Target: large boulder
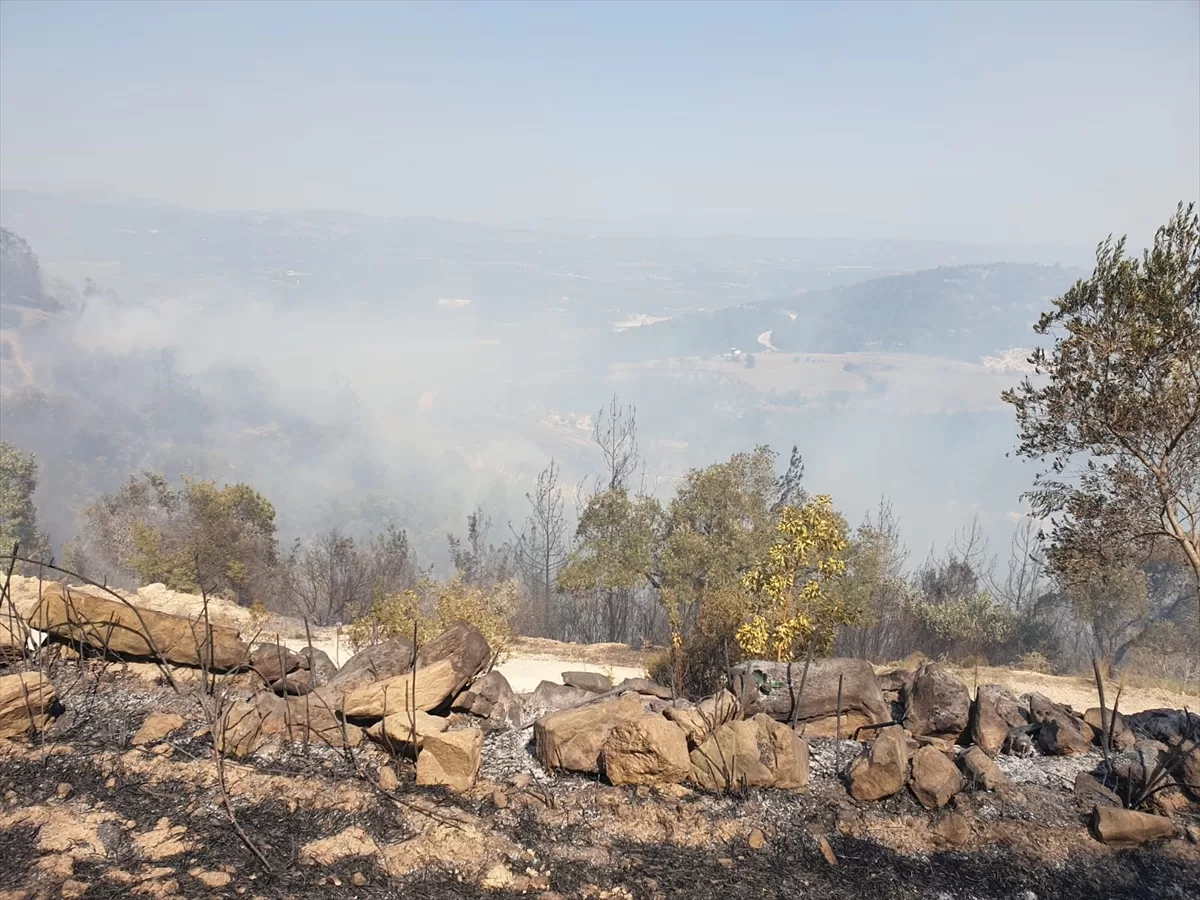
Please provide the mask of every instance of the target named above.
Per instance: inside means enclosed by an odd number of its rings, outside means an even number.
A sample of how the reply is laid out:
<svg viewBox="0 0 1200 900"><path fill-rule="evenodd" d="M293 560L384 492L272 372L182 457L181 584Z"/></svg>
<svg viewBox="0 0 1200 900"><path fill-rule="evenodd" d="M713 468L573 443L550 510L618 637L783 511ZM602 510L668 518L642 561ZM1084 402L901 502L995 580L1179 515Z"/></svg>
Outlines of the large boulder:
<svg viewBox="0 0 1200 900"><path fill-rule="evenodd" d="M1131 714L1126 717L1126 724L1140 736L1171 744L1182 738L1200 731L1200 714L1183 710L1157 708Z"/></svg>
<svg viewBox="0 0 1200 900"><path fill-rule="evenodd" d="M394 752L411 752L414 746L419 749L423 744L426 735L445 733L450 723L445 717L435 716L419 710L390 715L366 729L366 735Z"/></svg>
<svg viewBox="0 0 1200 900"><path fill-rule="evenodd" d="M1035 741L1039 750L1046 755L1074 755L1089 752L1093 745L1091 728L1068 707L1059 704L1043 702L1041 695L1034 695L1031 704L1031 713L1035 722L1040 723L1035 735Z"/></svg>
<svg viewBox="0 0 1200 900"><path fill-rule="evenodd" d="M414 654L412 641L403 636L394 636L388 640L362 649L348 660L327 682L328 686L346 693L369 684L405 674L413 668Z"/></svg>
<svg viewBox="0 0 1200 900"><path fill-rule="evenodd" d="M602 673L575 671L568 671L561 674L563 684L569 687L594 693L604 693L612 690L612 683L610 678Z"/></svg>
<svg viewBox="0 0 1200 900"><path fill-rule="evenodd" d="M1101 743L1106 720L1112 735L1112 747L1119 751L1128 750L1136 744L1136 736L1127 724L1123 715L1118 712L1114 715L1111 709L1103 711L1098 707L1093 707L1085 711L1083 719L1086 724L1092 728L1094 741L1098 747Z"/></svg>
<svg viewBox="0 0 1200 900"><path fill-rule="evenodd" d="M250 650L240 639L236 629L206 623L201 620L140 608L121 602L55 586L47 589L30 616L30 626L46 632L57 640L77 645L83 644L96 651L124 657L166 662L182 666L203 667L222 672L247 665Z"/></svg>
<svg viewBox="0 0 1200 900"><path fill-rule="evenodd" d="M325 686L337 675L338 669L336 665L325 651L310 646L306 646L297 652L302 661L301 668L310 672L309 681L313 688Z"/></svg>
<svg viewBox="0 0 1200 900"><path fill-rule="evenodd" d="M931 735L958 738L967 728L971 703L970 695L966 685L945 668L936 663L926 663L919 668L905 694L904 727L914 735Z"/></svg>
<svg viewBox="0 0 1200 900"><path fill-rule="evenodd" d="M0 676L0 740L21 736L32 731L42 731L52 719L57 700L56 692L52 683L37 672L24 673Z"/></svg>
<svg viewBox="0 0 1200 900"><path fill-rule="evenodd" d="M471 684L470 692L488 704L487 723L490 728L501 729L518 727L521 723L522 708L507 679L501 672L494 670L477 679Z"/></svg>
<svg viewBox="0 0 1200 900"><path fill-rule="evenodd" d="M428 711L441 707L462 688L460 672L452 659L442 659L432 664L407 673L371 683L345 694L340 700L329 704L348 717L375 719L412 709ZM316 693L323 694L330 689L325 688Z"/></svg>
<svg viewBox="0 0 1200 900"><path fill-rule="evenodd" d="M600 770L602 749L613 727L643 716L642 706L632 697L616 698L550 713L537 720L534 726L536 755L543 767L550 771L558 769L597 774Z"/></svg>
<svg viewBox="0 0 1200 900"><path fill-rule="evenodd" d="M215 744L219 751L236 757L249 756L269 740L322 744L336 748L357 746L362 740L362 730L357 726L343 721L337 717L332 709L313 701L313 697L279 697L269 692L258 692L251 698L233 703L218 726Z"/></svg>
<svg viewBox="0 0 1200 900"><path fill-rule="evenodd" d="M426 735L417 759L416 780L418 785L442 785L458 792L468 791L476 782L480 771L483 733L479 728L470 729Z"/></svg>
<svg viewBox="0 0 1200 900"><path fill-rule="evenodd" d="M1174 823L1169 818L1106 805L1102 806L1093 807L1091 828L1096 838L1106 844L1120 848L1129 848L1136 847L1153 840L1172 837L1174 833Z"/></svg>
<svg viewBox="0 0 1200 900"><path fill-rule="evenodd" d="M462 620L419 648L415 664L418 669L443 661L450 661L458 679L458 684L452 693L456 694L475 677L487 668L492 659L492 650L487 640L477 627Z"/></svg>
<svg viewBox="0 0 1200 900"><path fill-rule="evenodd" d="M860 801L876 801L894 795L903 790L908 780L909 766L908 743L903 729L898 726L891 726L880 731L865 753L853 762L848 773L851 796Z"/></svg>
<svg viewBox="0 0 1200 900"><path fill-rule="evenodd" d="M980 746L971 746L959 758L959 762L966 777L967 783L973 787L980 787L987 791L1003 791L1011 786L1011 782L1003 773L995 761Z"/></svg>
<svg viewBox="0 0 1200 900"><path fill-rule="evenodd" d="M689 747L694 748L702 745L716 729L740 715L740 705L735 696L725 689L718 693L697 703L692 707L669 707L663 711L664 715L679 726L685 734Z"/></svg>
<svg viewBox="0 0 1200 900"><path fill-rule="evenodd" d="M250 667L268 685L272 685L290 673L302 668L302 657L278 643L260 643L252 649L249 658Z"/></svg>
<svg viewBox="0 0 1200 900"><path fill-rule="evenodd" d="M604 772L612 784L658 784L683 782L691 773L686 736L677 725L658 714L646 714L619 724L611 730L602 748L602 761Z"/></svg>
<svg viewBox="0 0 1200 900"><path fill-rule="evenodd" d="M994 757L1000 753L1012 728L1024 726L1028 721L1022 704L1011 692L995 684L980 685L970 707L968 733L971 742L989 756Z"/></svg>
<svg viewBox="0 0 1200 900"><path fill-rule="evenodd" d="M731 721L717 728L708 739L690 754L691 780L702 788L721 791L747 787L771 787L798 790L807 786L809 775L808 744L788 727L761 713L748 720Z"/></svg>
<svg viewBox="0 0 1200 900"><path fill-rule="evenodd" d="M920 803L928 809L937 809L945 806L963 788L963 778L955 764L942 752L931 746L923 746L916 751L912 758L912 766L909 788Z"/></svg>
<svg viewBox="0 0 1200 900"><path fill-rule="evenodd" d="M870 662L858 659L835 658L812 660L805 678L803 662L783 663L757 660L745 662L731 670L734 691L746 716L764 713L774 719L785 722L795 721L797 729L808 737L833 737L836 732L839 678L842 684L841 727L843 736L851 736L860 726L890 721L890 711ZM801 694L800 687L802 678L805 686Z"/></svg>
<svg viewBox="0 0 1200 900"><path fill-rule="evenodd" d="M586 702L596 697L592 692L552 682L547 680L542 680L528 697L528 706L540 710L563 710Z"/></svg>

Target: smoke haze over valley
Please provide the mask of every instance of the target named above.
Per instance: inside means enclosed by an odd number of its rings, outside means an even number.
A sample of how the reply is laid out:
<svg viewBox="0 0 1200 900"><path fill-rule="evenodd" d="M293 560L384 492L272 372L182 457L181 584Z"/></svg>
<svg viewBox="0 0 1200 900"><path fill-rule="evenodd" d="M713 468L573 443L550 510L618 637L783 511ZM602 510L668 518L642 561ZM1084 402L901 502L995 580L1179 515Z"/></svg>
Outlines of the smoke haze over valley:
<svg viewBox="0 0 1200 900"><path fill-rule="evenodd" d="M1024 374L1037 316L1091 266L1094 245L1111 231L1141 246L1179 200L1200 194L1200 94L1193 5L1044 7L1017 18L991 5L666 5L486 4L246 5L40 4L4 3L0 69L0 218L5 234L1 429L5 440L38 457L40 521L58 551L77 532L79 509L143 469L249 483L275 503L281 539L307 538L331 526L362 536L391 524L406 529L425 560L447 571L445 539L477 505L490 514L497 540L523 520L536 474L556 459L568 504L603 465L590 429L613 395L636 407L645 488L665 498L683 473L767 443L782 455L798 445L811 490L829 492L851 522L889 496L916 558L976 518L996 546L1006 545L1032 470L1013 458L1013 414L998 397ZM1113 118L1132 106L1171 132L1147 141Z"/></svg>
<svg viewBox="0 0 1200 900"><path fill-rule="evenodd" d="M811 485L833 494L852 517L889 495L901 515L906 539L922 553L977 517L995 540L1005 541L1028 475L1005 455L1011 444L1011 418L998 397L1020 374L1000 359L1023 360L1037 312L1079 276L1088 253L927 242L728 238L615 238L486 227L428 219L384 219L348 214L217 214L167 208L86 203L46 194L3 192L4 226L29 244L5 248L3 427L6 439L37 452L43 474L38 502L57 545L74 533L78 508L142 469L252 483L277 505L282 535L306 537L330 525L364 536L391 524L406 528L426 557L444 566L444 538L478 504L502 527L525 517L525 493L551 456L560 462L569 486L599 469L590 425L613 394L637 406L647 485L668 492L684 471L766 442L781 451L799 445Z"/></svg>

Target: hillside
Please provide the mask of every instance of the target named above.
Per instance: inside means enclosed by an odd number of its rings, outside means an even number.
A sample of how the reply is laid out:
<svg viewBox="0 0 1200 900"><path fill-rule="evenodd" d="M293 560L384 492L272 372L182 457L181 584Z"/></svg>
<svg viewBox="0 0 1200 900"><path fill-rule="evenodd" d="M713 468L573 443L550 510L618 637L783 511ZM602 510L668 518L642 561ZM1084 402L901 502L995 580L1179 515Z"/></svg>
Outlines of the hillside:
<svg viewBox="0 0 1200 900"><path fill-rule="evenodd" d="M888 352L947 357L972 362L1011 348L1030 346L1032 325L1051 298L1059 295L1083 273L1066 267L1005 263L946 267L896 275L717 310L699 311L624 332L613 342L624 359L719 355L735 348L745 352L815 353Z"/></svg>

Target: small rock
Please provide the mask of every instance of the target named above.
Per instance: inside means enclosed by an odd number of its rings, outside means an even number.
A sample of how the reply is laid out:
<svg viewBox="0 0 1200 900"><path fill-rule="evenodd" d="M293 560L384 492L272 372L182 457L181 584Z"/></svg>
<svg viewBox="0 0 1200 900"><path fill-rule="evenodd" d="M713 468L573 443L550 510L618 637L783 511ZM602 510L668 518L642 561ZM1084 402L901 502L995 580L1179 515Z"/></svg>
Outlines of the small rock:
<svg viewBox="0 0 1200 900"><path fill-rule="evenodd" d="M1153 840L1171 837L1174 833L1174 823L1168 818L1115 807L1097 806L1093 808L1091 826L1093 833L1101 842L1118 847L1136 847Z"/></svg>
<svg viewBox="0 0 1200 900"><path fill-rule="evenodd" d="M215 889L228 886L232 880L231 876L228 873L220 871L203 871L192 876L198 881L210 888Z"/></svg>
<svg viewBox="0 0 1200 900"><path fill-rule="evenodd" d="M386 765L380 767L378 780L379 786L382 790L388 793L394 793L399 787L399 780L393 768Z"/></svg>
<svg viewBox="0 0 1200 900"><path fill-rule="evenodd" d="M1121 799L1115 792L1105 786L1094 777L1086 772L1081 772L1076 777L1074 784L1074 791L1076 798L1086 806L1112 806L1119 807L1123 806Z"/></svg>
<svg viewBox="0 0 1200 900"><path fill-rule="evenodd" d="M1010 782L993 759L979 747L973 746L966 751L960 759L961 766L967 778L968 783L988 791L997 791L1012 786Z"/></svg>
<svg viewBox="0 0 1200 900"><path fill-rule="evenodd" d="M971 828L966 818L958 812L950 814L941 820L935 827L935 832L944 842L953 847L962 847L969 841L971 834Z"/></svg>
<svg viewBox="0 0 1200 900"><path fill-rule="evenodd" d="M492 792L492 801L494 806L498 809L505 809L508 805L508 799L503 790L498 789Z"/></svg>
<svg viewBox="0 0 1200 900"><path fill-rule="evenodd" d="M480 882L480 886L486 890L498 891L512 886L515 880L513 872L503 863L497 863L489 869Z"/></svg>
<svg viewBox="0 0 1200 900"><path fill-rule="evenodd" d="M417 760L417 785L445 785L458 792L466 791L475 784L480 770L483 733L480 729L475 728L459 731L427 735Z"/></svg>
<svg viewBox="0 0 1200 900"><path fill-rule="evenodd" d="M367 876L360 872L355 872L351 877L352 884L358 887L364 887L368 882Z"/></svg>
<svg viewBox="0 0 1200 900"><path fill-rule="evenodd" d="M758 828L753 828L749 833L747 840L747 844L751 850L760 850L766 845L766 837L763 831Z"/></svg>
<svg viewBox="0 0 1200 900"><path fill-rule="evenodd" d="M717 858L717 864L725 868L729 869L733 868L734 862L732 858L727 857Z"/></svg>
<svg viewBox="0 0 1200 900"><path fill-rule="evenodd" d="M172 732L183 726L184 720L181 715L169 713L151 713L130 741L130 745L135 747L158 742Z"/></svg>
<svg viewBox="0 0 1200 900"><path fill-rule="evenodd" d="M57 785L56 794L60 799L65 799L69 797L73 790L73 786L67 782L62 782Z"/></svg>
<svg viewBox="0 0 1200 900"><path fill-rule="evenodd" d="M838 859L830 842L826 836L822 835L817 838L818 848L828 865L833 866L838 866Z"/></svg>
<svg viewBox="0 0 1200 900"><path fill-rule="evenodd" d="M514 775L511 781L512 785L518 789L525 789L529 787L533 784L533 776L527 772L523 772Z"/></svg>

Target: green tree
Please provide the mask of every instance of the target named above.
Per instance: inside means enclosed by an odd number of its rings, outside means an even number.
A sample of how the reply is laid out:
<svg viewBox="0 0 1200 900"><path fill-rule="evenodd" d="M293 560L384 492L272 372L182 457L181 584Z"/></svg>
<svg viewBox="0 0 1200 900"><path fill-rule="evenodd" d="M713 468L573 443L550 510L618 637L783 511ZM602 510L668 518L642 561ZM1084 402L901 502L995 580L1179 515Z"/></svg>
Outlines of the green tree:
<svg viewBox="0 0 1200 900"><path fill-rule="evenodd" d="M651 576L661 510L654 498L631 496L625 487L620 486L600 491L589 498L580 516L576 532L576 546L570 557L558 570L557 579L559 589L574 596L576 617L586 619L575 626L605 640L620 640L628 636L634 595Z"/></svg>
<svg viewBox="0 0 1200 900"><path fill-rule="evenodd" d="M1048 560L1053 571L1070 586L1089 583L1103 566L1170 555L1192 570L1195 602L1200 603L1200 224L1193 205L1181 205L1140 259L1127 255L1124 239L1114 243L1111 238L1099 245L1093 276L1078 282L1043 314L1034 328L1038 335L1054 335L1053 349L1038 348L1031 358L1038 374L1002 396L1015 409L1020 435L1019 455L1049 463L1029 495L1035 515L1053 518Z"/></svg>
<svg viewBox="0 0 1200 900"><path fill-rule="evenodd" d="M839 626L856 624L862 618L862 610L846 605L846 594L830 590L830 582L845 574L846 564L843 554L847 546L845 521L835 512L829 495L820 495L799 507L788 506L783 509L776 527L778 536L761 559L744 576L741 583L751 594L750 614L737 633L738 642L747 653L754 656L772 655L777 661L789 661L808 648L824 653L832 648Z"/></svg>
<svg viewBox="0 0 1200 900"><path fill-rule="evenodd" d="M10 443L0 441L0 553L11 553L14 546L19 543L22 555L32 558L38 558L49 554L47 537L38 529L36 508L33 498L38 479L37 464L33 454L27 456Z"/></svg>
<svg viewBox="0 0 1200 900"><path fill-rule="evenodd" d="M269 593L277 573L278 559L274 507L266 498L243 483L219 487L216 482L185 478L182 489L174 490L160 474L147 472L140 478L132 478L117 492L101 497L83 510L84 528L68 554L76 566L95 570L102 578L112 569L138 584L161 582L175 590L221 592L247 604Z"/></svg>

